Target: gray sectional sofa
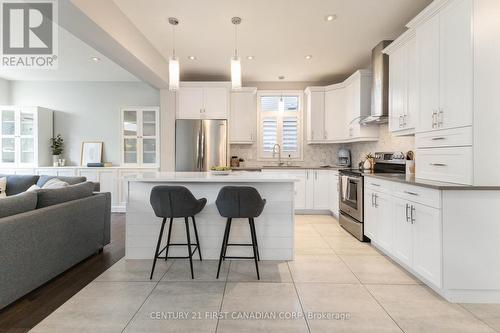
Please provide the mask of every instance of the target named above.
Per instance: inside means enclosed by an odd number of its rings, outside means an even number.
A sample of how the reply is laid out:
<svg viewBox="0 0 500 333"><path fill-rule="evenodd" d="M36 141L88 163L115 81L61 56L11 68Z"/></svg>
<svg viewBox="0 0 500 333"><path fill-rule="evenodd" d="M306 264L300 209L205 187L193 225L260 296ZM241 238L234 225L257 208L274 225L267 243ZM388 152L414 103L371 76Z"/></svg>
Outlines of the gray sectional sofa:
<svg viewBox="0 0 500 333"><path fill-rule="evenodd" d="M0 309L9 304L58 275L79 262L101 250L110 240L111 193L97 193L98 184L86 181L85 177L56 177L72 185L63 188L55 189L42 189L35 191L25 192L33 183L41 186L52 177L48 176L9 175L7 179L7 198L0 199Z"/></svg>

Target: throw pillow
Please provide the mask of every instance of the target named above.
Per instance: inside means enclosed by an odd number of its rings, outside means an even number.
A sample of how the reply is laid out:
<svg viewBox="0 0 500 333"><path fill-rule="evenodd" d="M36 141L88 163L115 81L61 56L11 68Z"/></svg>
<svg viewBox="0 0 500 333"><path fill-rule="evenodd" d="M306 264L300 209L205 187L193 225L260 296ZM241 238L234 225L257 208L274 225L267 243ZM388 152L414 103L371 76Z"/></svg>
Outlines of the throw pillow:
<svg viewBox="0 0 500 333"><path fill-rule="evenodd" d="M40 188L45 189L56 189L66 187L69 185L68 183L61 180L57 178L53 178L49 180Z"/></svg>
<svg viewBox="0 0 500 333"><path fill-rule="evenodd" d="M0 180L0 198L5 198L6 196L6 190L7 178L5 177L1 177Z"/></svg>
<svg viewBox="0 0 500 333"><path fill-rule="evenodd" d="M26 190L26 192L35 191L40 189L41 188L37 185L35 184L34 183L31 187Z"/></svg>
<svg viewBox="0 0 500 333"><path fill-rule="evenodd" d="M41 208L65 202L79 199L92 196L94 186L92 182L87 182L55 189L47 189L43 188L35 192L38 194L38 199L37 208Z"/></svg>

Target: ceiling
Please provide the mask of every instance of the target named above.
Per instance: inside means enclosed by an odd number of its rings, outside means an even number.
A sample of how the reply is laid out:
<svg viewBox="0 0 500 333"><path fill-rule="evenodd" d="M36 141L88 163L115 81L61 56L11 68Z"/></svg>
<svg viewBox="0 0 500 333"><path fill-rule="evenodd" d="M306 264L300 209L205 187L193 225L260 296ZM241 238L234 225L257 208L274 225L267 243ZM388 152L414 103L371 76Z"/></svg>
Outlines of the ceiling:
<svg viewBox="0 0 500 333"><path fill-rule="evenodd" d="M58 56L59 60L58 69L54 70L42 69L32 69L10 68L0 67L0 77L10 80L43 81L138 81L137 78L79 39L64 29L59 27L58 31L59 43L59 52ZM95 61L91 59L96 56L101 61Z"/></svg>
<svg viewBox="0 0 500 333"><path fill-rule="evenodd" d="M287 81L338 82L357 69L369 67L371 50L381 40L395 38L404 31L405 24L425 7L431 0L215 0L208 1L197 0L113 0L129 19L167 60L172 51L172 29L167 20L171 16L178 18L180 22L176 29L176 53L181 63L181 80L228 80L230 76L230 58L234 51L234 26L230 23L233 16L241 16L242 22L238 29L238 52L242 59L242 71L243 81L279 81L278 77L283 75ZM329 23L324 17L332 13L338 17ZM305 59L305 55L313 55L309 61ZM197 60L189 60L187 56L195 56ZM254 56L254 60L247 60L246 56Z"/></svg>

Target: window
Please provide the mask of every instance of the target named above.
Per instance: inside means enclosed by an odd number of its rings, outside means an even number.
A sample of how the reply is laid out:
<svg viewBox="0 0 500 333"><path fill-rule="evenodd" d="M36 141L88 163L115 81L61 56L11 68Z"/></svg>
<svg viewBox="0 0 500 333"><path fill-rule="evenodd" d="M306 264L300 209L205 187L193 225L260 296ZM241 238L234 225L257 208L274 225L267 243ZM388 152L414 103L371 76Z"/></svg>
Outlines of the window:
<svg viewBox="0 0 500 333"><path fill-rule="evenodd" d="M282 159L286 160L289 156L294 159L301 159L301 143L302 129L301 125L302 113L302 91L275 92L267 91L260 91L258 94L258 122L259 126L258 147L258 153L259 159L273 159L273 148L275 144L279 144L281 148ZM274 159L279 158L276 153Z"/></svg>

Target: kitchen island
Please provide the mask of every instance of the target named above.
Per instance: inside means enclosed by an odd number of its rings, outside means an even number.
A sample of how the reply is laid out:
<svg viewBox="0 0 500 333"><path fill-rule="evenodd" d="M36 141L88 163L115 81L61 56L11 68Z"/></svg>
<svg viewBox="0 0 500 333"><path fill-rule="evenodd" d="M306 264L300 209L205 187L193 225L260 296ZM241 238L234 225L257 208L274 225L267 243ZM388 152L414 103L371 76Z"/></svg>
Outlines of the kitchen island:
<svg viewBox="0 0 500 333"><path fill-rule="evenodd" d="M298 179L285 175L269 174L257 172L233 172L227 176L215 175L205 172L167 172L146 174L142 177L129 179L127 208L126 213L126 259L153 259L156 244L161 224L161 219L155 216L149 201L152 187L159 185L181 185L187 187L196 198L207 198L207 203L204 209L195 217L198 231L203 259L218 259L225 227L225 219L219 215L215 202L220 189L225 186L250 186L255 187L267 202L262 215L255 219L256 230L261 260L292 260L294 255L294 183ZM231 229L230 242L235 243L250 243L251 238L247 219L233 219L233 225ZM171 243L186 243L186 233L183 219L174 219ZM251 247L228 247L228 256L246 256L251 255ZM187 246L174 246L169 251L169 256L187 256ZM165 231L162 247L166 242L166 231Z"/></svg>

